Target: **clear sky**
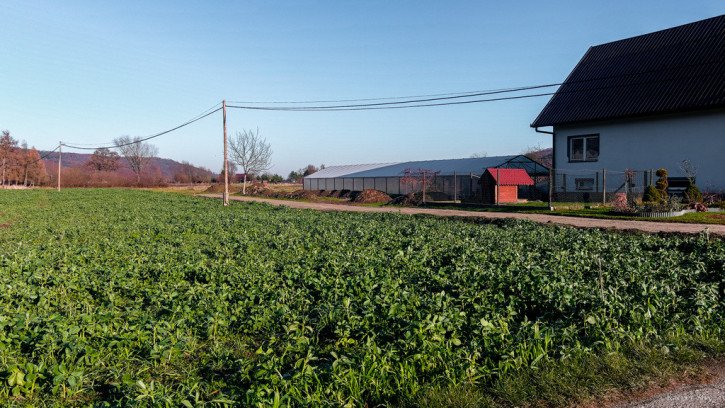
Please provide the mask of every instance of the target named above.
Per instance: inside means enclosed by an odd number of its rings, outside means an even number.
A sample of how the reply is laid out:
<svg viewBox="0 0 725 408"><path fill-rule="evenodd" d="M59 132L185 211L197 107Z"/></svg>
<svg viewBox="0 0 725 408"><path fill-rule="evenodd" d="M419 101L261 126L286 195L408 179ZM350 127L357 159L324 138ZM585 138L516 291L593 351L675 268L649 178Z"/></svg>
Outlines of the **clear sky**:
<svg viewBox="0 0 725 408"><path fill-rule="evenodd" d="M40 149L52 149L61 140L69 143L104 144L121 135L146 136L177 126L225 99L229 101L284 101L373 98L474 91L562 82L590 46L725 14L725 1L454 1L391 0L371 1L65 1L1 0L0 9L0 128ZM550 146L550 138L528 127L549 99L542 98L431 108L342 112L273 112L229 110L227 120L230 135L245 129L257 129L273 145L273 171L284 176L307 163L333 165L468 157L476 152L495 155L520 153L529 146ZM221 112L179 130L152 140L163 157L184 160L219 171L223 160Z"/></svg>

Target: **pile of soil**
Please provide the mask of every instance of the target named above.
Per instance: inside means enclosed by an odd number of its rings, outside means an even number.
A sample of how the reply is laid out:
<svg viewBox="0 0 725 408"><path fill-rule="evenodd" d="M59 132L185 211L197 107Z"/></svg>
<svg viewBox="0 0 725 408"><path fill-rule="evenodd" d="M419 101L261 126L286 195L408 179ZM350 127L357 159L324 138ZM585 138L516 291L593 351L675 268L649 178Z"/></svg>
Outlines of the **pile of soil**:
<svg viewBox="0 0 725 408"><path fill-rule="evenodd" d="M247 185L246 190L246 195L261 196L269 196L275 193L274 191L268 188L262 184L250 184L252 185Z"/></svg>
<svg viewBox="0 0 725 408"><path fill-rule="evenodd" d="M378 190L370 189L366 189L359 193L354 196L351 200L351 202L363 204L382 203L387 203L391 201L391 197L385 193Z"/></svg>
<svg viewBox="0 0 725 408"><path fill-rule="evenodd" d="M420 201L416 199L414 193L409 193L411 194L397 196L391 200L388 204L389 205L407 206L412 207L420 205Z"/></svg>
<svg viewBox="0 0 725 408"><path fill-rule="evenodd" d="M205 190L204 192L209 193L224 193L225 187L223 183L215 183ZM231 185L230 183L229 188L229 193L232 194L242 191L242 187L237 185Z"/></svg>
<svg viewBox="0 0 725 408"><path fill-rule="evenodd" d="M301 189L294 191L290 193L281 192L273 195L279 198L283 198L299 200L299 199L310 200L315 199L319 197L318 192L314 191L308 191Z"/></svg>

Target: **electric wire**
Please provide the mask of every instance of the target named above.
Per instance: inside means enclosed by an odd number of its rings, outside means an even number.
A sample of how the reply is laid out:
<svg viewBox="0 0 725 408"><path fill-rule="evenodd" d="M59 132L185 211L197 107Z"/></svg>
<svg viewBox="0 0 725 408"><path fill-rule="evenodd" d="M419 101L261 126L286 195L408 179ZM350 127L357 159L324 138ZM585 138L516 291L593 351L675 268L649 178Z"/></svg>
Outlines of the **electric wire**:
<svg viewBox="0 0 725 408"><path fill-rule="evenodd" d="M529 90L547 88L556 86L576 84L642 75L648 74L709 65L722 62L724 58L719 58L714 60L703 63L702 62L673 66L665 68L655 69L623 74L611 75L566 82L544 84L492 90L443 94L421 95L421 97L431 96L433 98L421 99L417 99L395 102L384 102L368 104L339 105L306 107L279 108L279 110L311 109L311 110L352 108L372 106L382 106L407 104L466 98L504 93L518 92ZM402 99L419 98L414 96L409 97L392 97L357 99L347 99L323 101L296 101L247 102L229 101L227 103L236 104L290 104L317 103L328 103L383 100ZM420 106L442 106L430 104ZM536 96L541 96L552 95L547 93ZM240 105L233 105L237 109ZM274 110L272 108L263 110ZM445 95L441 97L434 96Z"/></svg>
<svg viewBox="0 0 725 408"><path fill-rule="evenodd" d="M478 96L492 93L509 92L524 90L534 87L548 87L560 85L561 84L549 84L547 85L521 86L522 87L505 88L485 90L473 91L456 92L407 96L381 97L373 98L349 99L327 100L293 101L227 101L228 103L239 104L293 104L316 103L329 103L358 102L382 100L408 99L413 98L444 97L450 96L460 98L474 96Z"/></svg>
<svg viewBox="0 0 725 408"><path fill-rule="evenodd" d="M113 144L107 143L109 146L82 147L74 144L70 144L62 143L62 145L72 149L87 150L94 150L104 148L116 148L126 146L143 142L151 139L156 138L182 128L222 110L222 108L220 107L215 109L201 115L193 119L183 123L175 127L162 132L157 133L146 137L136 139L130 142L121 144Z"/></svg>
<svg viewBox="0 0 725 408"><path fill-rule="evenodd" d="M410 105L400 105L406 103L416 103L423 100L414 101L351 105L292 107L270 107L227 105L228 108L255 110L278 111L342 111L396 109L443 106L490 102L507 100L511 100L572 93L585 92L618 88L639 85L672 81L676 80L696 78L721 75L718 71L699 75L671 78L629 83L619 84L612 86L607 86L569 90L563 91L560 89L556 92L552 92L504 97L462 101L433 103Z"/></svg>

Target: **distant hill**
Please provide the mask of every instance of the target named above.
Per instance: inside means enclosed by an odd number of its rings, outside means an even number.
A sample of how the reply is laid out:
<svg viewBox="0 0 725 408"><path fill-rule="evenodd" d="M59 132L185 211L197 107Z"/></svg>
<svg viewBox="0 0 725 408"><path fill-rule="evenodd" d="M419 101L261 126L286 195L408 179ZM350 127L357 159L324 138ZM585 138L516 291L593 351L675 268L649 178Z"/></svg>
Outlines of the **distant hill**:
<svg viewBox="0 0 725 408"><path fill-rule="evenodd" d="M535 160L548 167L551 167L553 162L553 148L548 148L540 150L525 154L529 157Z"/></svg>
<svg viewBox="0 0 725 408"><path fill-rule="evenodd" d="M148 168L159 168L164 179L173 180L174 175L181 170L182 163L176 161L171 159L159 158L154 157L150 163ZM92 154L90 153L70 153L62 152L62 168L82 167ZM54 152L43 160L48 172L50 172L57 168L58 160L58 153ZM209 177L213 177L217 175L205 168L193 166L193 167ZM128 168L128 164L125 158L121 158L122 166ZM39 151L41 156L45 155L48 151Z"/></svg>

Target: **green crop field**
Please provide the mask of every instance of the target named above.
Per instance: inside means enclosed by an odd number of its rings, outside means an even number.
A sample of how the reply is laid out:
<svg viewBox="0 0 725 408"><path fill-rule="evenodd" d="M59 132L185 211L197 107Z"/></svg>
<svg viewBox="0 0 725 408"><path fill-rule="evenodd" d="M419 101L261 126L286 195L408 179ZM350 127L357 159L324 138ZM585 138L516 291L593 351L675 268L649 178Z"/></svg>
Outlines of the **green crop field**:
<svg viewBox="0 0 725 408"><path fill-rule="evenodd" d="M626 235L516 222L487 223L395 214L324 213L234 201L225 209L218 200L147 191L82 189L57 192L50 190L0 191L0 406L25 406L420 406L442 404L435 396L445 395L452 407L463 394L482 404L511 402L501 391L506 379L543 376L569 363L599 358L603 368L631 367L641 353L695 359L721 352L725 326L725 245L713 237L662 237L639 234ZM523 389L519 406L543 398L535 389ZM552 396L545 404L560 404ZM565 394L563 402L579 397Z"/></svg>

